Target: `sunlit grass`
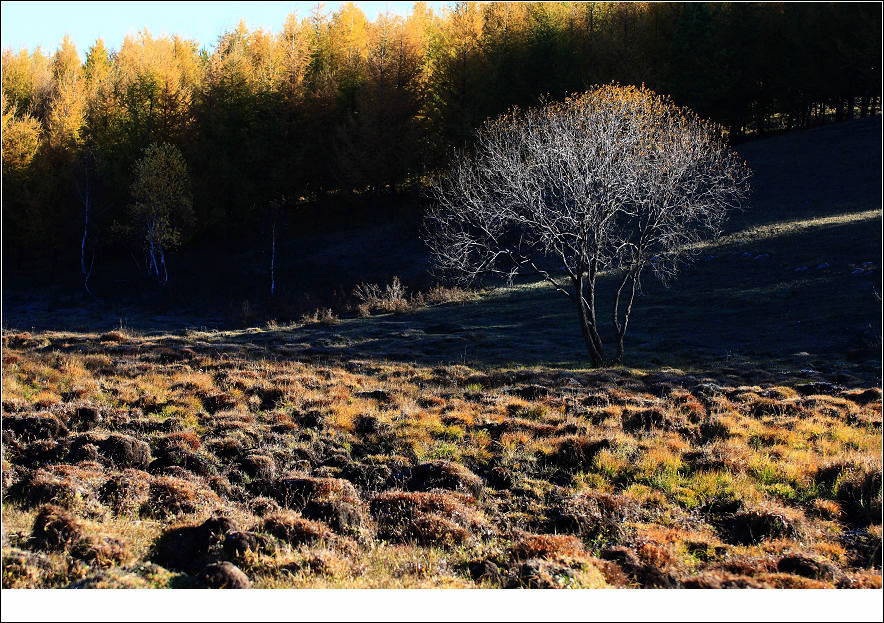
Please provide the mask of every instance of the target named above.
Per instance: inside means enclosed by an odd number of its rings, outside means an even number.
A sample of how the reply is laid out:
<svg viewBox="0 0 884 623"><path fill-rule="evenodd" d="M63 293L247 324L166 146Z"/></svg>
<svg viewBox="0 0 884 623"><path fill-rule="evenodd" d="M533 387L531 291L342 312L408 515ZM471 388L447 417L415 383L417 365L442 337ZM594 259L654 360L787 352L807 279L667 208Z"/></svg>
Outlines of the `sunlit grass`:
<svg viewBox="0 0 884 623"><path fill-rule="evenodd" d="M677 581L716 575L734 555L747 561L743 573L777 585L763 571L789 551L826 560L863 585L874 581L858 561L864 551L844 539L845 531L874 534L873 510L880 507L880 416L874 402L861 406L848 397L856 394L803 396L787 383L767 384L747 370L739 387L721 379L728 397L697 394L682 370L569 370L576 383L563 384L540 367L480 370L463 365L430 367L392 362L351 365L215 355L210 348L179 363L151 360L141 337L129 335L113 362L98 352L108 340L86 338L82 351L64 352L51 348L4 351L3 397L13 429L35 431L4 457L4 490L12 493L3 509L13 575L3 581L8 586L64 586L87 577L100 586L172 586L194 581L191 575L150 565L157 539L174 525L197 525L215 512L234 518L241 531L256 530L260 504L293 504L277 488L284 478L313 478L325 495L354 486L355 498L343 497L359 519L358 539L276 545L275 550L236 560L257 587L465 587L534 586L583 587L644 585L628 565L603 560L617 547ZM90 563L67 550L36 556L30 541L36 513L46 501L68 508L88 532L114 546ZM148 443L152 459L173 456L172 465L156 472L148 460L133 470L115 463L102 444L111 434ZM377 494L430 496L405 524L383 524L371 502ZM70 447L90 446L55 460L56 442L43 426L56 420L68 428ZM79 405L95 406L105 417L99 422L80 421ZM534 400L515 396L512 387L547 387ZM425 482L415 469L423 464L439 471ZM489 576L474 571L485 560L498 569ZM418 540L390 541L393 527ZM672 388L662 392L653 385L662 373ZM41 468L33 472L20 468L27 456Z"/></svg>

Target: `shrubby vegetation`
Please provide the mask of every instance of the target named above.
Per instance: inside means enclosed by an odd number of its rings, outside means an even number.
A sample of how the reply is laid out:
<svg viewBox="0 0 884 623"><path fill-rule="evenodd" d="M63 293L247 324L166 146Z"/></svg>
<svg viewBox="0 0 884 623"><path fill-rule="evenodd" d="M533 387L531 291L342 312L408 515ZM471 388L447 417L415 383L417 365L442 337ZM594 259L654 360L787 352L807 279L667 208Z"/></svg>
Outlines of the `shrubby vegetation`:
<svg viewBox="0 0 884 623"><path fill-rule="evenodd" d="M407 289L395 275L391 282L382 287L378 284L364 283L357 285L353 293L356 311L361 317L369 316L373 313L401 313L415 310L429 305L452 302L463 302L477 298L478 292L455 286L451 287L435 286L425 291L420 291L409 294Z"/></svg>
<svg viewBox="0 0 884 623"><path fill-rule="evenodd" d="M3 51L3 245L7 269L76 267L78 258L95 258L97 251L127 255L134 226L131 189L138 175L135 166L150 145L174 145L183 156L192 186L192 242L239 249L261 236L262 249L278 233L274 223L302 205L326 198L350 198L351 211L377 206L382 195L422 188L424 177L446 163L450 148L469 145L480 122L514 105L533 106L544 93L555 99L599 83L644 84L724 126L729 141L868 114L880 107L880 14L873 5L565 3L500 3L461 3L437 15L418 2L408 17L381 15L372 23L351 3L330 15L319 9L302 18L291 15L277 32L250 31L243 23L211 43L140 33L109 51L100 39L86 51L84 63L68 39L52 55L40 50ZM89 186L88 235L84 235L84 191Z"/></svg>
<svg viewBox="0 0 884 623"><path fill-rule="evenodd" d="M740 366L690 373L680 370L609 370L480 369L459 365L427 366L359 359L291 361L269 355L292 340L284 333L258 347L248 341L200 335L143 337L118 331L106 334L6 333L3 337L3 587L543 587L737 587L881 587L881 389L856 382L850 388L804 378L805 373Z"/></svg>

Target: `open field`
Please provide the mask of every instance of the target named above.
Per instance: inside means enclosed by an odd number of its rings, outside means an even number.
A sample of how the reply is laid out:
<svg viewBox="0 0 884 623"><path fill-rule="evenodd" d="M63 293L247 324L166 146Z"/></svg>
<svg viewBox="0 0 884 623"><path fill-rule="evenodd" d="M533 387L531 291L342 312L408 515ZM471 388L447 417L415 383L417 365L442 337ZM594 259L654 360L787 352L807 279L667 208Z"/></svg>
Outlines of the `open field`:
<svg viewBox="0 0 884 623"><path fill-rule="evenodd" d="M765 375L759 370L723 369L700 376L675 369L619 370L475 369L461 365L427 366L359 360L327 364L266 359L244 345L223 350L194 343L160 346L153 339L113 335L9 335L4 355L4 586L201 586L245 580L223 568L197 575L213 561L233 561L256 587L382 586L687 587L872 587L881 586L881 390L865 386L845 388L793 374Z"/></svg>
<svg viewBox="0 0 884 623"><path fill-rule="evenodd" d="M624 368L590 370L570 303L537 283L521 283L468 300L403 313L244 328L203 323L198 316L133 312L125 330L111 330L118 321L105 311L48 310L37 296L4 295L3 378L3 587L172 587L244 585L267 587L881 587L882 474L880 117L746 144L741 150L756 172L752 207L732 221L724 239L699 250L698 261L668 290L648 283L633 315Z"/></svg>

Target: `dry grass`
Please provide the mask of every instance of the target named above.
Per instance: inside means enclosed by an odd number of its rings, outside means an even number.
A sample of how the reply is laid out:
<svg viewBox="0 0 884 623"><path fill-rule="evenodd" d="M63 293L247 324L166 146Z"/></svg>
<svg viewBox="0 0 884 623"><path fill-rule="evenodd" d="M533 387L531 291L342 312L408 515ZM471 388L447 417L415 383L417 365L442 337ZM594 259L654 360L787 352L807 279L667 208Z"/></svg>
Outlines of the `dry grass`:
<svg viewBox="0 0 884 623"><path fill-rule="evenodd" d="M257 587L599 587L603 586L808 587L873 587L881 585L881 390L859 386L811 392L787 378L768 379L753 370L703 371L702 376L673 370L476 370L460 365L430 367L373 361L320 362L262 359L244 345L200 347L198 341L153 349L151 339L116 331L101 335L3 335L3 587L159 587L246 584Z"/></svg>
<svg viewBox="0 0 884 623"><path fill-rule="evenodd" d="M364 317L379 313L404 313L434 305L456 302L460 303L474 300L480 296L478 292L457 287L448 287L437 285L425 291L409 294L406 287L402 284L398 276L394 276L391 282L383 287L377 284L364 283L359 285L354 289L353 296L356 302L354 307L359 316Z"/></svg>

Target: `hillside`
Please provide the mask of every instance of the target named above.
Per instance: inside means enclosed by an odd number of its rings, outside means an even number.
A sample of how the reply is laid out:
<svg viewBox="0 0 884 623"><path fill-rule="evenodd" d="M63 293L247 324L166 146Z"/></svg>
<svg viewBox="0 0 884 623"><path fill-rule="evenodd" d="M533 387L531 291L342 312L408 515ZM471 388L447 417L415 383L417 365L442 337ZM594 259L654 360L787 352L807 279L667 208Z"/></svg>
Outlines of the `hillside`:
<svg viewBox="0 0 884 623"><path fill-rule="evenodd" d="M628 337L628 364L669 363L681 365L742 358L772 360L803 352L831 368L836 360L868 361L873 382L880 341L881 243L881 117L874 117L747 143L738 148L754 171L752 201L746 212L732 216L725 238L703 250L695 264L686 268L669 289L647 280ZM579 365L585 358L570 303L541 284L522 284L516 288L503 288L473 303L427 309L413 314L344 320L330 327L286 322L284 333L241 328L241 297L223 306L209 295L181 308L154 302L109 304L67 291L67 304L58 304L59 294L4 288L3 327L9 330L109 330L122 325L134 331L172 331L204 327L214 329L209 341L280 342L288 355L295 351L323 356L370 357L406 360L563 365ZM417 238L417 222L401 223L291 240L293 264L282 264L280 280L300 279L307 292L328 293L333 289L348 291L362 281L385 282L397 274L407 283L425 283L426 252ZM199 265L184 282L200 293ZM249 265L240 257L230 264Z"/></svg>
<svg viewBox="0 0 884 623"><path fill-rule="evenodd" d="M118 316L99 308L46 310L39 295L3 294L3 587L722 587L881 587L881 117L757 141L739 148L755 172L752 205L667 289L648 283L633 318L624 368L589 370L569 303L539 283L520 283L464 302L435 305L407 313L243 328L210 323L192 310L159 316L133 306L121 331ZM314 250L327 263L338 254Z"/></svg>

